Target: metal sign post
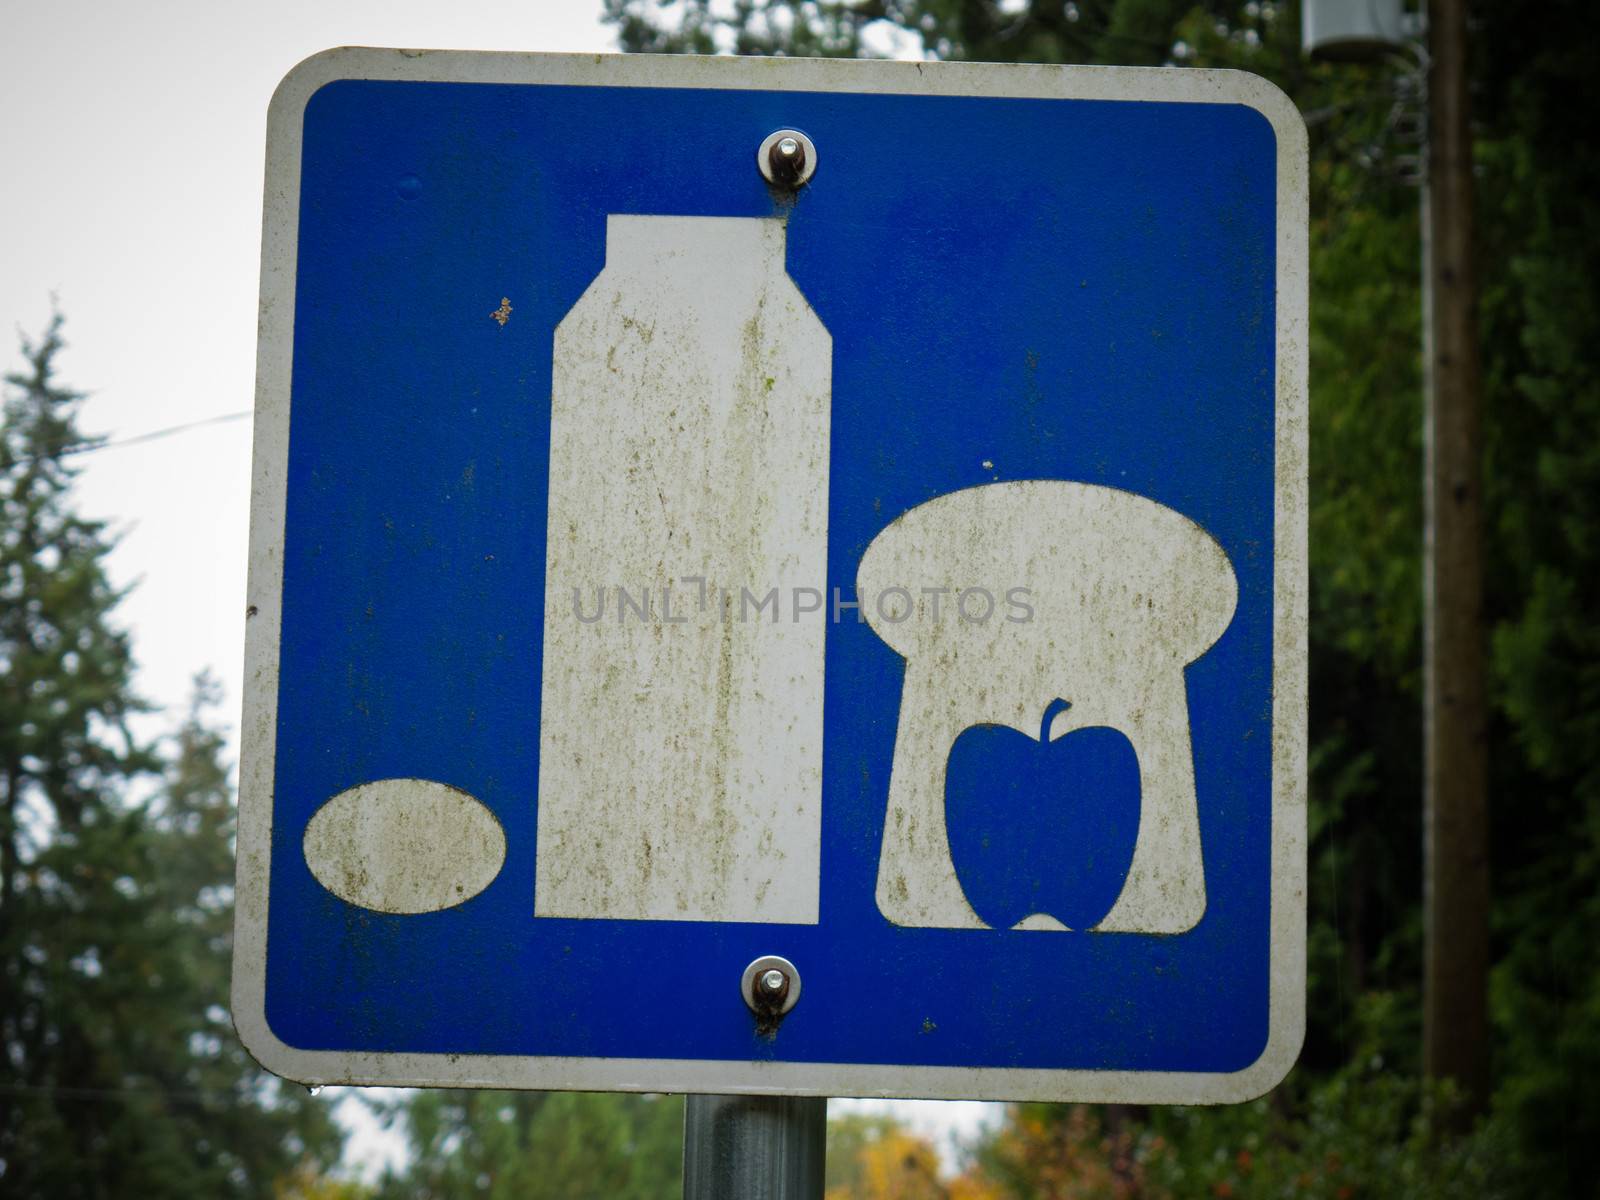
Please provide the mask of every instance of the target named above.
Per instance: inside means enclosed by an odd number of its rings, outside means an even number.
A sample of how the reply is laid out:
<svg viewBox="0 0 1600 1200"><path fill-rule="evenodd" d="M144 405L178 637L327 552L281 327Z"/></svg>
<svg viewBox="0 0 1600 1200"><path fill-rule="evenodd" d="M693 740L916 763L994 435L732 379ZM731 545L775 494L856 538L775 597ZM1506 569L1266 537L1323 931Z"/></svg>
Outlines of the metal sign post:
<svg viewBox="0 0 1600 1200"><path fill-rule="evenodd" d="M684 1200L726 1200L729 1196L747 1200L818 1200L823 1194L827 1099L809 1097L692 1095L687 1098L685 1113L684 1169Z"/></svg>
<svg viewBox="0 0 1600 1200"><path fill-rule="evenodd" d="M302 1082L675 1092L760 1098L690 1102L687 1178L695 1189L781 1161L786 1188L814 1178L824 1096L1215 1103L1259 1096L1291 1069L1303 1030L1305 898L1306 147L1299 114L1265 81L1229 72L911 63L339 50L308 60L281 84L269 115L233 1012L246 1045L270 1069Z"/></svg>

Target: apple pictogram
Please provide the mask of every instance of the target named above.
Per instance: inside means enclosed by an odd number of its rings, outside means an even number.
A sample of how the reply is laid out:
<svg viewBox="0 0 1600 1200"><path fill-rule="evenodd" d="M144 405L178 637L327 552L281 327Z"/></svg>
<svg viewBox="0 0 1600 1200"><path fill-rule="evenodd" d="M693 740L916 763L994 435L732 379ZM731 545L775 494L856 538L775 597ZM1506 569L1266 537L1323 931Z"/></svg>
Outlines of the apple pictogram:
<svg viewBox="0 0 1600 1200"><path fill-rule="evenodd" d="M1127 736L1108 726L1088 726L1050 740L1050 725L1071 703L1058 698L1044 709L1038 740L1001 725L976 725L960 733L948 758L945 794L947 830L956 873L970 906L991 928L1008 929L1034 914L1046 914L1074 931L1093 928L1115 904L1132 859L1140 822L1140 786L1137 756Z"/></svg>

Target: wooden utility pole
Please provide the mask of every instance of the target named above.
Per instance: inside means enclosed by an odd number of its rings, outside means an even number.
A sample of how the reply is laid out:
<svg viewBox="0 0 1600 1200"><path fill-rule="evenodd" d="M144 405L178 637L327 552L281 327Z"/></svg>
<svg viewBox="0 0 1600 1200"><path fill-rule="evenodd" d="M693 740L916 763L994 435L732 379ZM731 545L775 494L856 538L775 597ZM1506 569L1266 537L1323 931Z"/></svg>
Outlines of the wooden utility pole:
<svg viewBox="0 0 1600 1200"><path fill-rule="evenodd" d="M1430 1078L1455 1080L1469 1098L1469 1112L1479 1109L1488 1090L1487 988L1489 901L1485 664L1485 629L1483 620L1481 374L1477 343L1476 282L1473 261L1473 181L1466 54L1465 0L1430 0L1427 6L1429 43L1427 177L1423 211L1425 363L1424 872L1425 883L1424 1070Z"/></svg>

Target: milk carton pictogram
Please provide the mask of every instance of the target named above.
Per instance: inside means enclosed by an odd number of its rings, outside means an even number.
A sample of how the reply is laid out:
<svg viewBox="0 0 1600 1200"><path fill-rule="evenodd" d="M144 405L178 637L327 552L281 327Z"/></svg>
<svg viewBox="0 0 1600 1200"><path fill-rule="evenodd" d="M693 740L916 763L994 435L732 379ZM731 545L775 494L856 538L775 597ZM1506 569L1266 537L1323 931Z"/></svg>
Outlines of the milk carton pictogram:
<svg viewBox="0 0 1600 1200"><path fill-rule="evenodd" d="M832 342L785 269L786 226L781 219L612 215L607 225L606 266L555 331L534 914L547 917L813 923L818 919L825 622L770 619L750 602L825 583Z"/></svg>

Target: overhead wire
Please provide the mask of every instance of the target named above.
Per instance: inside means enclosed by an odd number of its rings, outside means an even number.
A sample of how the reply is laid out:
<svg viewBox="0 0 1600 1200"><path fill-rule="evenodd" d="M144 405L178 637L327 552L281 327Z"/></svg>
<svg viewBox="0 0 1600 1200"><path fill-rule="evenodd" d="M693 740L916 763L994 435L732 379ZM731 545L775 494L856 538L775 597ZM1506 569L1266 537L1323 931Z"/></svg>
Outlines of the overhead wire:
<svg viewBox="0 0 1600 1200"><path fill-rule="evenodd" d="M203 427L225 423L253 416L253 409L233 412L200 419L131 436L126 438L70 446L61 451L62 455L80 455L103 450L115 449L144 443Z"/></svg>
<svg viewBox="0 0 1600 1200"><path fill-rule="evenodd" d="M236 421L253 416L253 409L215 415L118 439L102 440L91 439L67 446L52 454L35 455L19 458L10 464L10 468L28 467L47 460L87 454L142 444L201 428Z"/></svg>

